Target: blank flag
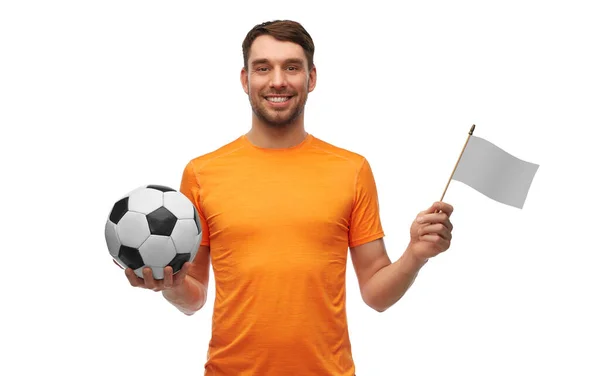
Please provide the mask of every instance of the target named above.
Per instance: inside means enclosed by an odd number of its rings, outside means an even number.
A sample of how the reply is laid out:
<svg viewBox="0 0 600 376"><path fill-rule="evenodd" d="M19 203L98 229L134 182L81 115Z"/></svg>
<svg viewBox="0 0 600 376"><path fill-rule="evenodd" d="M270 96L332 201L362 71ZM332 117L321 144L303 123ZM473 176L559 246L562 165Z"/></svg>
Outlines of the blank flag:
<svg viewBox="0 0 600 376"><path fill-rule="evenodd" d="M527 162L519 159L504 151L487 140L471 135L453 175L452 179L462 182L490 198L502 203L522 209L530 187L539 165Z"/></svg>

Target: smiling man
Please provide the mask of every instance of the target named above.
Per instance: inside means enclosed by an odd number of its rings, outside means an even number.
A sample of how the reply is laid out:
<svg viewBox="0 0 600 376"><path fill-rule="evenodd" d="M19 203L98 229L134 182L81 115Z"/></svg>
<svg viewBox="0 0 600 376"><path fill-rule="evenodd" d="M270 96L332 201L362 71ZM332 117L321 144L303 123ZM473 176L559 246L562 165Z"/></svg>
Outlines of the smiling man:
<svg viewBox="0 0 600 376"><path fill-rule="evenodd" d="M450 247L452 225L449 220L453 207L439 201L417 215L410 228L410 242L400 258L392 263L385 248L375 180L366 157L325 142L306 132L304 125L304 109L309 93L316 89L317 73L313 61L314 45L310 36L300 24L292 21L273 21L255 26L247 35L242 45L244 61L240 79L253 111L250 130L226 145L192 160L185 166L180 190L197 206L203 228L203 237L197 257L174 276L167 266L164 280L154 280L149 268L140 279L129 268L125 273L133 286L160 291L167 300L188 316L202 308L206 302L210 263L214 271L216 291L208 358L205 364L205 375L244 376L280 376L284 375L353 376L355 371L346 317L346 264L350 253L364 303L382 313L404 295L427 260Z"/></svg>

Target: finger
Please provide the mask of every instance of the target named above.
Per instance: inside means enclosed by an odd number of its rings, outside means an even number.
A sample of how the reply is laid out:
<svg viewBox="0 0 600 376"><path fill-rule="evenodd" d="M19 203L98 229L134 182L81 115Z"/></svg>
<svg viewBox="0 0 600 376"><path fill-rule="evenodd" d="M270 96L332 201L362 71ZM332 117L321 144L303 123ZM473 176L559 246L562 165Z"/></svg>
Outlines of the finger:
<svg viewBox="0 0 600 376"><path fill-rule="evenodd" d="M185 262L180 270L174 277L174 285L180 285L183 281L184 280L191 265L192 264L188 261L189 262Z"/></svg>
<svg viewBox="0 0 600 376"><path fill-rule="evenodd" d="M142 273L144 277L144 283L146 288L154 290L157 286L156 280L153 277L151 268L145 266L142 272Z"/></svg>
<svg viewBox="0 0 600 376"><path fill-rule="evenodd" d="M428 221L426 219L433 213L431 208L428 209L420 212L419 212L415 219L415 222L420 223L424 223Z"/></svg>
<svg viewBox="0 0 600 376"><path fill-rule="evenodd" d="M136 287L143 285L143 281L137 277L134 272L131 268L127 268L126 270L125 268L125 273L128 280L131 285L131 286Z"/></svg>
<svg viewBox="0 0 600 376"><path fill-rule="evenodd" d="M434 213L433 217L425 217L423 218L422 222L418 222L423 225L434 224L440 224L442 225L450 231L454 230L453 229L453 225L445 214L439 214L435 215Z"/></svg>
<svg viewBox="0 0 600 376"><path fill-rule="evenodd" d="M450 217L454 210L453 206L447 203L440 201L435 201L430 208L425 211L428 213L432 213L441 212L445 213Z"/></svg>
<svg viewBox="0 0 600 376"><path fill-rule="evenodd" d="M421 236L430 234L431 235L438 235L446 240L451 240L452 236L451 231L443 224L434 224L421 226L418 230L418 235Z"/></svg>
<svg viewBox="0 0 600 376"><path fill-rule="evenodd" d="M444 223L448 220L448 216L444 213L433 213L431 214L424 214L418 217L417 220L418 223Z"/></svg>
<svg viewBox="0 0 600 376"><path fill-rule="evenodd" d="M123 266L122 266L114 259L113 258L113 262L122 269L124 269Z"/></svg>
<svg viewBox="0 0 600 376"><path fill-rule="evenodd" d="M436 205L438 209L436 210L439 212L446 213L447 216L450 217L454 211L454 207L451 205L445 202L441 201L437 201L434 205Z"/></svg>
<svg viewBox="0 0 600 376"><path fill-rule="evenodd" d="M450 245L450 241L447 240L441 237L436 234L427 234L420 237L420 241L425 241L434 244L436 249L440 252L442 252L448 249Z"/></svg>
<svg viewBox="0 0 600 376"><path fill-rule="evenodd" d="M165 289L169 289L169 288L173 287L174 283L173 270L171 266L167 266L164 268L164 272L163 283Z"/></svg>
<svg viewBox="0 0 600 376"><path fill-rule="evenodd" d="M418 222L420 217L421 218L433 213L440 213L441 211L442 206L440 202L434 202L430 207L425 210L421 211L417 216L417 220Z"/></svg>

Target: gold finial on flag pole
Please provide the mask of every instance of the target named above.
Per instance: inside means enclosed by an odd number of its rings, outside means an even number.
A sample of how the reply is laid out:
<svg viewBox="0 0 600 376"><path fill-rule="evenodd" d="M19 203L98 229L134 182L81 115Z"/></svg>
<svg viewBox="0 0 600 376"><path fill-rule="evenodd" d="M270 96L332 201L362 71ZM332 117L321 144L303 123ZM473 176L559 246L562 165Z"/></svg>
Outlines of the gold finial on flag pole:
<svg viewBox="0 0 600 376"><path fill-rule="evenodd" d="M443 201L443 199L454 174L466 147L471 135L472 135L475 128L475 124L473 124L469 132L469 135L466 142L465 143L458 159L455 165L451 175L448 181L441 198L440 201Z"/></svg>

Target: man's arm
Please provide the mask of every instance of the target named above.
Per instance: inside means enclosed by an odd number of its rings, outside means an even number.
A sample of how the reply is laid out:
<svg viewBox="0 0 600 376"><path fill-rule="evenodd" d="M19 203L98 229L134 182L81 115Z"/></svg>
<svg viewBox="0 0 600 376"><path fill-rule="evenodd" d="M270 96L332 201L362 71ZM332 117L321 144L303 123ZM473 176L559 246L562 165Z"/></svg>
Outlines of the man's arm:
<svg viewBox="0 0 600 376"><path fill-rule="evenodd" d="M163 290L162 293L165 298L169 302L182 312L188 316L192 315L203 307L206 301L207 291L206 287L189 275L186 275L181 285L167 290Z"/></svg>
<svg viewBox="0 0 600 376"><path fill-rule="evenodd" d="M454 207L446 203L436 202L430 208L421 212L413 222L410 229L410 242L402 256L396 262L391 263L382 238L351 248L351 256L360 286L361 295L366 304L379 312L383 312L398 301L403 296L413 283L419 271L429 258L433 257L447 250L450 246L453 226L449 219Z"/></svg>
<svg viewBox="0 0 600 376"><path fill-rule="evenodd" d="M350 249L353 264L356 272L363 301L370 307L379 312L383 312L394 304L403 296L413 283L420 269L426 262L417 259L407 250L396 262L392 263L387 253L383 239L378 239L373 241Z"/></svg>
<svg viewBox="0 0 600 376"><path fill-rule="evenodd" d="M167 288L162 291L164 298L186 315L192 315L203 307L207 299L207 290L209 279L209 274L210 250L209 246L200 246L195 258L191 267L193 271L194 276L187 274L181 283L171 288Z"/></svg>

